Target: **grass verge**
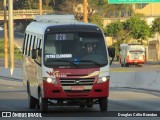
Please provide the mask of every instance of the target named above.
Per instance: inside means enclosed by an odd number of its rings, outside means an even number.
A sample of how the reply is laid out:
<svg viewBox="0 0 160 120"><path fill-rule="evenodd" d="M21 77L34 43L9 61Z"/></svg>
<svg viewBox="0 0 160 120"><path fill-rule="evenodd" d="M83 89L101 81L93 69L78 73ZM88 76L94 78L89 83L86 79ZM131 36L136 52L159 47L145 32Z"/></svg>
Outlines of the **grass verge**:
<svg viewBox="0 0 160 120"><path fill-rule="evenodd" d="M21 60L22 59L22 54L21 51L16 46L14 46L14 58L15 60ZM0 58L4 58L4 40L2 38L0 38ZM10 50L8 46L8 59L10 57L10 54L9 54ZM8 45L9 46L9 45Z"/></svg>

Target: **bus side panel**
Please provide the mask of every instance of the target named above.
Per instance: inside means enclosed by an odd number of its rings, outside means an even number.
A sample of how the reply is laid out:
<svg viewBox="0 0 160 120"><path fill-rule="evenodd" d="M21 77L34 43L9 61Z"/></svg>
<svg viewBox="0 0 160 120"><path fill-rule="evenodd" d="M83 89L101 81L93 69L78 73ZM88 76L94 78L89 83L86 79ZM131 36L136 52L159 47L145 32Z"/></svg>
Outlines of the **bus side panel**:
<svg viewBox="0 0 160 120"><path fill-rule="evenodd" d="M23 84L25 87L27 89L27 84L28 78L27 71L27 67L26 62L27 64L27 60L24 54L23 57ZM27 90L27 91L28 91L29 90Z"/></svg>
<svg viewBox="0 0 160 120"><path fill-rule="evenodd" d="M35 63L33 59L30 58L32 57L28 57L27 60L28 63L27 68L28 68L27 72L29 87L31 96L36 97L36 93L35 89L37 89L37 84L35 74L36 74L35 67Z"/></svg>

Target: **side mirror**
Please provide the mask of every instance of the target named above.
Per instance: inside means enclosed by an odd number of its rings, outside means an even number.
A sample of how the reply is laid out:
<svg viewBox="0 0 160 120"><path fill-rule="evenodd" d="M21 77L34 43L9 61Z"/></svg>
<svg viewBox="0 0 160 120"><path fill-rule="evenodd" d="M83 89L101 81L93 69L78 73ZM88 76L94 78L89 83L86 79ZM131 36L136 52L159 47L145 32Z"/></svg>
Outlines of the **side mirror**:
<svg viewBox="0 0 160 120"><path fill-rule="evenodd" d="M115 56L115 48L108 48L109 56L112 58L116 57Z"/></svg>
<svg viewBox="0 0 160 120"><path fill-rule="evenodd" d="M36 49L32 49L32 59L36 59L37 57L37 50Z"/></svg>

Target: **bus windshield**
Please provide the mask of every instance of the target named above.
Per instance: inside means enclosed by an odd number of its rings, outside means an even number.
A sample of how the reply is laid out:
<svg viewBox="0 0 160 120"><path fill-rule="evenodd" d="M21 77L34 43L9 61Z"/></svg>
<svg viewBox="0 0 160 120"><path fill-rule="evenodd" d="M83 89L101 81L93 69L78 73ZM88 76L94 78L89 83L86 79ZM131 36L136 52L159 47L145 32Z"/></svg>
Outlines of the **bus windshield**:
<svg viewBox="0 0 160 120"><path fill-rule="evenodd" d="M59 67L57 68L63 67L72 68L76 67L83 68L87 68L96 67L105 66L108 64L108 60L107 55L103 34L94 32L59 32L57 33L50 33L46 34L45 38L44 47L44 65L48 67Z"/></svg>

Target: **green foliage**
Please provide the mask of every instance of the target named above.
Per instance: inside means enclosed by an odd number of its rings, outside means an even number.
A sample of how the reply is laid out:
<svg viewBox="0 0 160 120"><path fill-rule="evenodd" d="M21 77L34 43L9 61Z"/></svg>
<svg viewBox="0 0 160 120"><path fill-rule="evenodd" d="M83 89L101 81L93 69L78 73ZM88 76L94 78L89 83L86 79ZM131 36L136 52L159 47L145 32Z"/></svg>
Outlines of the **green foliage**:
<svg viewBox="0 0 160 120"><path fill-rule="evenodd" d="M105 34L108 36L112 37L118 41L112 45L114 46L116 50L116 55L118 52L118 48L121 43L128 43L128 39L129 40L132 38L136 40L136 42L141 42L142 44L142 40L146 40L146 38L151 36L152 33L150 32L150 28L147 24L145 20L141 20L139 16L134 16L132 17L125 22L116 21L116 22L111 23L106 27Z"/></svg>
<svg viewBox="0 0 160 120"><path fill-rule="evenodd" d="M107 36L114 37L118 37L118 35L120 32L121 31L122 31L124 27L122 22L118 21L115 22L111 23L107 26L107 27L105 31L105 33Z"/></svg>
<svg viewBox="0 0 160 120"><path fill-rule="evenodd" d="M124 42L125 40L130 38L137 39L145 40L146 38L151 36L150 28L147 24L145 20L140 20L142 19L138 16L134 16L132 17L126 21L127 22L122 23L119 21L112 23L107 26L106 31L105 30L106 35L111 36L118 39L120 43L121 42Z"/></svg>
<svg viewBox="0 0 160 120"><path fill-rule="evenodd" d="M116 4L108 4L108 1L106 0L88 0L89 6L88 5L89 9L88 7L89 13L89 17L93 15L95 11L97 13L104 18L105 17L121 17L126 16L126 17L131 15L132 11L132 6L130 5L122 4L116 5L118 4L114 5Z"/></svg>
<svg viewBox="0 0 160 120"><path fill-rule="evenodd" d="M55 11L57 11L62 14L73 14L78 20L82 19L82 16L83 14L76 12L75 13L74 7L75 9L78 5L78 4L82 3L83 0L58 0L60 1L57 0L55 3L55 7L54 5Z"/></svg>
<svg viewBox="0 0 160 120"><path fill-rule="evenodd" d="M22 54L20 50L15 46L14 51L14 56L15 60L19 60L22 59ZM1 38L0 41L0 58L4 58L4 42ZM8 51L9 52L9 49L8 47ZM8 53L8 55L10 54Z"/></svg>
<svg viewBox="0 0 160 120"><path fill-rule="evenodd" d="M105 0L88 0L88 5L89 3L88 7L88 11L89 19L94 13L95 15L95 12L101 16L104 17L107 15L108 11L107 7L108 9L109 7L109 5L107 1Z"/></svg>
<svg viewBox="0 0 160 120"><path fill-rule="evenodd" d="M151 31L155 33L157 32L160 33L160 17L156 18L155 19L153 22L152 26Z"/></svg>
<svg viewBox="0 0 160 120"><path fill-rule="evenodd" d="M117 42L113 43L112 47L116 48L115 49L116 55L117 55L119 51L118 52L119 46L123 41L122 42L125 33L124 28L124 23L123 23L119 21L115 21L117 22L110 23L107 27L105 31L105 33L106 35L117 39Z"/></svg>
<svg viewBox="0 0 160 120"><path fill-rule="evenodd" d="M39 0L15 0L13 1L14 5L14 9L16 10L21 9L38 9L39 7ZM42 0L43 2L43 9L52 9L53 5L52 7L53 3L52 5L53 1L54 0Z"/></svg>
<svg viewBox="0 0 160 120"><path fill-rule="evenodd" d="M3 1L1 0L0 3L0 10L3 10Z"/></svg>
<svg viewBox="0 0 160 120"><path fill-rule="evenodd" d="M98 26L103 30L103 19L101 18L102 17L97 14L95 14L90 18L90 22L97 25Z"/></svg>
<svg viewBox="0 0 160 120"><path fill-rule="evenodd" d="M125 29L131 33L129 34L132 38L137 39L141 39L145 40L146 38L151 36L150 28L148 24L147 24L145 20L140 20L142 19L138 16L134 16L132 17L125 22Z"/></svg>
<svg viewBox="0 0 160 120"><path fill-rule="evenodd" d="M23 2L20 0L16 1L18 0L14 0L13 3L14 9L17 9L15 10L20 9L28 9L32 6L29 6L28 2L30 1L26 0L23 0Z"/></svg>

